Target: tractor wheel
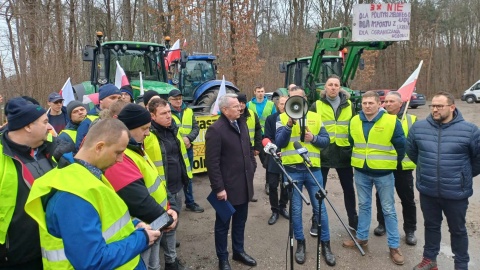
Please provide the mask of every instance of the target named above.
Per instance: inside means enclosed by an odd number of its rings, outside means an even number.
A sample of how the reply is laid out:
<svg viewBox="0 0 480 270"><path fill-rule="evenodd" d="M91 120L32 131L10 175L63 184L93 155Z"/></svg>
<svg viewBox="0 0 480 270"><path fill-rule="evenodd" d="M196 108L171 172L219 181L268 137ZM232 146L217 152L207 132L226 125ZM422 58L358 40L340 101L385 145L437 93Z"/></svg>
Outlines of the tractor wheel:
<svg viewBox="0 0 480 270"><path fill-rule="evenodd" d="M465 100L467 103L471 103L470 104L475 102L475 97L471 95L470 95L466 97Z"/></svg>
<svg viewBox="0 0 480 270"><path fill-rule="evenodd" d="M219 91L219 87L215 87L211 89L210 89L204 93L200 97L197 102L198 107L199 106L207 106L203 109L203 113L210 114L211 108L214 104L216 100ZM234 89L226 88L226 92L229 93L235 93Z"/></svg>

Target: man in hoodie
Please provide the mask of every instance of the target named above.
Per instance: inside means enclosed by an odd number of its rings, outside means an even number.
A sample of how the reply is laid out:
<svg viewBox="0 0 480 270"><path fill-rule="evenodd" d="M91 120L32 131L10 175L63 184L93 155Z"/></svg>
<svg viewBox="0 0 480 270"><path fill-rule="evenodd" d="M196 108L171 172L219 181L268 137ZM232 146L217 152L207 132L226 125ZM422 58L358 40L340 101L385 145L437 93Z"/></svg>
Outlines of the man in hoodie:
<svg viewBox="0 0 480 270"><path fill-rule="evenodd" d="M67 106L67 114L70 120L64 130L61 131L58 137L60 139L70 143L74 146L76 142L77 130L80 123L85 119L87 111L83 103L79 101L71 101Z"/></svg>
<svg viewBox="0 0 480 270"><path fill-rule="evenodd" d="M160 175L163 173L166 177L168 189L175 201L178 209L181 209L183 198L182 199L183 188L192 178L192 174L186 150L185 144L177 126L173 120L170 106L165 99L157 98L152 98L147 102L152 120L152 124L150 130L151 134L145 139L145 151L156 165ZM180 262L177 257L176 246L176 228L163 235L161 244L164 249L165 259L165 270L176 269L186 269ZM161 163L164 166L160 167Z"/></svg>
<svg viewBox="0 0 480 270"><path fill-rule="evenodd" d="M352 148L348 140L348 127L350 120L355 113L351 102L349 93L341 89L340 78L336 75L332 75L327 80L325 84L325 90L321 92L321 97L311 106L310 110L318 113L330 137L330 144L321 151L321 166L324 188L326 187L329 169L334 168L338 174L343 193L345 209L347 213L349 227L354 230L357 230L358 218L356 208L355 192L353 178L353 170L350 161Z"/></svg>
<svg viewBox="0 0 480 270"><path fill-rule="evenodd" d="M58 134L68 125L69 119L66 109L63 105L63 101L64 101L63 97L59 94L55 92L49 94L48 100L48 104L49 108L47 114L49 122L53 127L57 134Z"/></svg>
<svg viewBox="0 0 480 270"><path fill-rule="evenodd" d="M192 169L193 163L193 142L199 134L199 127L196 120L192 109L187 107L187 106L183 101L182 93L178 90L174 90L170 91L168 100L171 108L172 117L176 124L179 128L179 132L181 135L187 149L187 153L190 164L190 168ZM198 213L204 212L204 209L197 204L194 199L193 192L192 181L190 181L188 185L184 186L185 204L187 206L184 208L188 211L192 211Z"/></svg>
<svg viewBox="0 0 480 270"><path fill-rule="evenodd" d="M393 172L395 180L395 187L397 194L401 200L403 217L404 222L403 227L406 236L405 240L408 245L416 245L417 241L415 235L417 219L416 218L416 208L414 196L414 184L413 171L416 167L414 163L405 155L404 159L397 164L397 169ZM405 107L400 94L394 90L385 95L384 106L388 113L392 115L396 115L401 122L406 137L409 130L416 121L416 116L408 114L402 119ZM382 210L380 199L377 191L376 198L378 227L374 231L374 235L381 236L385 234L385 222L381 208Z"/></svg>
<svg viewBox="0 0 480 270"><path fill-rule="evenodd" d="M450 234L451 246L454 257L454 268L459 270L468 269L469 260L468 247L468 235L466 225L466 214L469 202L469 197L473 195L472 178L480 174L480 132L477 126L469 122L465 121L460 111L456 108L453 95L446 92L440 92L435 94L430 105L431 113L426 120L417 121L412 127L409 133L406 146L408 157L417 165L416 174L416 187L420 195L420 206L424 217L425 233L425 243L423 253L423 260L413 269L417 270L438 269L436 259L439 253L441 240L442 214L446 217Z"/></svg>
<svg viewBox="0 0 480 270"><path fill-rule="evenodd" d="M275 114L276 110L274 103L266 98L265 97L265 88L261 85L256 85L254 92L255 97L247 103L247 108L251 110L257 114L259 118L262 129L262 137L264 133L264 131L266 118L270 115ZM262 163L266 168L266 164L264 164L266 154L262 151L260 151L259 158ZM269 186L267 178L265 178L266 182L265 187L265 192L268 196L269 192Z"/></svg>
<svg viewBox="0 0 480 270"><path fill-rule="evenodd" d="M121 93L119 89L115 85L111 84L105 84L99 88L99 105L97 105L88 112L85 120L81 122L77 129L77 135L75 145L77 152L84 138L87 133L91 123L99 117L99 112L105 109L109 109L110 105L112 104L121 98Z"/></svg>

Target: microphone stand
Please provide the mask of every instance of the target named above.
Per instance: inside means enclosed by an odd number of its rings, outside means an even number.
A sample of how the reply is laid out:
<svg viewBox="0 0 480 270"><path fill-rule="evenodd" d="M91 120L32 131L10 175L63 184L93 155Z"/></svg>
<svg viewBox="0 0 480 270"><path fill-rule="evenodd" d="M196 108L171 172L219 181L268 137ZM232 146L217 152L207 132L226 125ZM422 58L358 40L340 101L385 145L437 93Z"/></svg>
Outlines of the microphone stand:
<svg viewBox="0 0 480 270"><path fill-rule="evenodd" d="M351 238L354 242L357 248L360 252L363 257L365 253L363 249L358 243L344 222L340 217L338 213L335 208L326 195L327 195L322 185L321 186L310 169L306 161L304 159L304 163L309 173L319 187L319 191L315 195L315 197L318 201L319 205L319 209L317 227L318 233L317 238L318 236L317 243L317 268L315 269L320 269L320 264L321 248L320 250L321 242L321 206L324 199L325 199L333 210L339 220Z"/></svg>
<svg viewBox="0 0 480 270"><path fill-rule="evenodd" d="M292 179L287 173L279 158L272 154L272 158L282 171L286 178L288 182L282 181L282 184L287 188L289 203L289 211L290 215L289 222L289 231L288 236L290 256L290 269L292 270L294 269L293 234L293 220L291 215L292 211L292 201L291 203L293 192L294 187L300 195L303 201L308 205L310 205L310 202L301 191L296 184L297 181L292 180Z"/></svg>

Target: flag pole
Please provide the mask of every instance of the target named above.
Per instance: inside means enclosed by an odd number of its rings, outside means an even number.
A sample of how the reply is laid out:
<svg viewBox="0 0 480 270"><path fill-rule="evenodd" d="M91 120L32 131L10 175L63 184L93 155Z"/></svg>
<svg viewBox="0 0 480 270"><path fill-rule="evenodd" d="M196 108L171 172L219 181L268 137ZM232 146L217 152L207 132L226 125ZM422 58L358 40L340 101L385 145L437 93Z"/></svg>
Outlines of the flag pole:
<svg viewBox="0 0 480 270"><path fill-rule="evenodd" d="M140 82L140 95L144 95L143 80L142 76L142 72L139 72Z"/></svg>
<svg viewBox="0 0 480 270"><path fill-rule="evenodd" d="M403 122L407 113L409 105L411 99L410 97L405 106L405 107L401 120L401 122Z"/></svg>

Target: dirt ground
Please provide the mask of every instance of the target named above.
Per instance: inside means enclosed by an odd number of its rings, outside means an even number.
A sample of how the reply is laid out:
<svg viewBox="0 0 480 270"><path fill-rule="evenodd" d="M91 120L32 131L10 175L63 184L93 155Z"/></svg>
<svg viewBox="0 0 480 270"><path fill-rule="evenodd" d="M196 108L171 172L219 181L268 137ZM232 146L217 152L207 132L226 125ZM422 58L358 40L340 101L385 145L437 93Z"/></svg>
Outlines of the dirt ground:
<svg viewBox="0 0 480 270"><path fill-rule="evenodd" d="M397 216L400 224L399 229L401 236L401 249L405 257L405 263L402 267L394 265L389 258L386 236L378 237L373 234L373 230L377 225L375 213L376 208L373 204L369 243L365 251L367 255L363 256L357 250L342 248L342 241L348 238L348 235L330 206L327 204L331 237L332 250L336 256L337 262L336 267L328 267L321 257L321 268L328 269L411 269L422 260L424 237L423 219L418 200L418 192L416 192L418 227L416 234L418 239L418 244L412 247L405 244L402 227L403 221L400 200L396 197ZM245 251L257 260L256 269L289 269L288 236L288 221L281 216L277 223L271 226L267 224L271 212L268 197L264 192L265 172L262 168L255 173L255 196L259 202L249 204L249 212L245 235ZM218 269L218 261L215 253L214 236L214 227L215 213L206 198L211 191L207 174L194 175L194 195L197 203L206 209L204 213L195 213L183 211L180 216L180 224L177 235L181 245L177 250L180 260L192 269ZM467 214L467 224L469 239L470 269L480 269L480 216L477 211L480 207L480 175L474 179L474 195L469 199L470 204ZM302 265L294 264L295 269L316 269L316 247L317 239L312 237L308 234L312 213L309 206L304 205L303 221L307 247L306 263ZM347 218L343 202L342 190L338 179L335 170L330 170L327 188L328 197L342 219L346 222ZM442 228L441 250L438 259L439 269L453 269L453 255L451 251L448 229L445 218ZM480 126L480 104L470 104L457 100L457 106L466 120ZM417 109L411 109L410 113L417 115L419 119L423 119L429 114L428 106L422 106ZM233 269L251 269L232 260L230 255L230 262ZM231 242L229 238L229 250L231 253Z"/></svg>

